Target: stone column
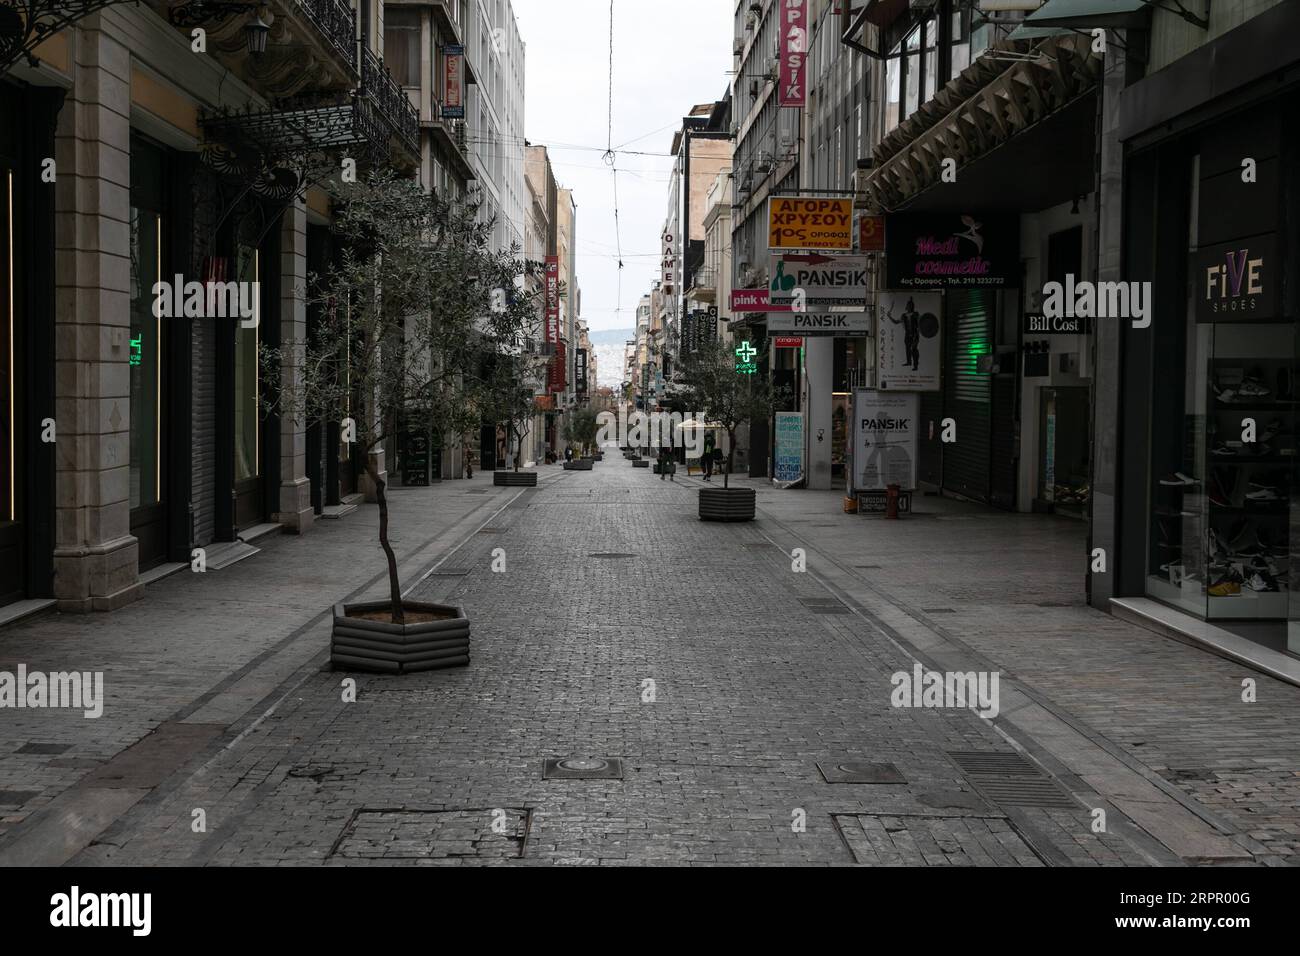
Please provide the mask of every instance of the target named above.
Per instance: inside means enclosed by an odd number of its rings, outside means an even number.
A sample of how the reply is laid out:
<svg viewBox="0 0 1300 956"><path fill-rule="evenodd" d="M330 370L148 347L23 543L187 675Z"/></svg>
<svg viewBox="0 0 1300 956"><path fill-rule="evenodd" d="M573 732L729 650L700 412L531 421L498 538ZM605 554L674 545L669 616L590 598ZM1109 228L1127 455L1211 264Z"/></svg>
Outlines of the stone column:
<svg viewBox="0 0 1300 956"><path fill-rule="evenodd" d="M113 610L139 597L137 542L130 532L129 233L130 183L130 55L125 46L99 30L99 16L92 16L74 33L74 85L59 116L55 143L56 179L56 496L55 595L62 611Z"/></svg>
<svg viewBox="0 0 1300 956"><path fill-rule="evenodd" d="M306 209L300 202L294 200L284 212L280 238L280 295L281 301L280 338L284 362L282 370L283 388L291 389L301 388L301 373L297 361L306 343L306 287L307 277L306 254ZM314 520L309 477L306 470L307 422L284 415L280 422L280 485L277 511L272 519L293 534L309 530Z"/></svg>
<svg viewBox="0 0 1300 956"><path fill-rule="evenodd" d="M804 341L807 399L805 419L806 459L805 463L806 487L811 490L829 490L832 486L832 464L831 460L833 441L834 337L807 337Z"/></svg>

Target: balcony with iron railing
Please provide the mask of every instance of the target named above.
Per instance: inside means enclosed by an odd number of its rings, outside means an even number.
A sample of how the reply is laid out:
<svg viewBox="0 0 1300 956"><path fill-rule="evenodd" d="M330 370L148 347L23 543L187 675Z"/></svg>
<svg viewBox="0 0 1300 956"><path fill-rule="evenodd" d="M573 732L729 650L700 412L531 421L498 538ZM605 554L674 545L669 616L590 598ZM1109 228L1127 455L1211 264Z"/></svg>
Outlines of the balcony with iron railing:
<svg viewBox="0 0 1300 956"><path fill-rule="evenodd" d="M397 82L382 61L368 48L362 48L360 97L369 100L401 149L418 162L420 154L419 114L407 93Z"/></svg>
<svg viewBox="0 0 1300 956"><path fill-rule="evenodd" d="M195 26L206 30L207 53L270 100L308 93L339 91L354 87L358 77L355 14L346 0L265 0L264 5L216 0L151 0L152 5L188 38ZM251 51L248 27L261 20L264 50Z"/></svg>

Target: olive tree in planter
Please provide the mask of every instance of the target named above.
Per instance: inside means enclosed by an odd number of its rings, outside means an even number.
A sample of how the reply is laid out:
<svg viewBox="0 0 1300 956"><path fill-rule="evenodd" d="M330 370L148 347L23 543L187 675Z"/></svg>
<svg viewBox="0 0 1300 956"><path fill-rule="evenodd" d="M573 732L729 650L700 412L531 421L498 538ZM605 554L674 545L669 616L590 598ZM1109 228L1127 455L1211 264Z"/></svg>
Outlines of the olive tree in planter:
<svg viewBox="0 0 1300 956"><path fill-rule="evenodd" d="M342 436L363 451L379 514L378 542L387 560L389 599L336 607L331 657L337 666L397 672L468 664L470 624L462 608L402 600L395 553L389 540L390 509L387 473L380 468L378 452L404 429L445 436L460 435L461 416L472 413L482 344L476 328L492 307L493 262L489 249L491 221L480 221L476 198L450 199L427 193L415 182L380 173L358 183L344 185L334 227L342 253L327 274L310 277L307 302L321 312L311 337L262 351L278 413L295 422L340 422ZM353 404L353 395L361 395L360 407Z"/></svg>
<svg viewBox="0 0 1300 956"><path fill-rule="evenodd" d="M498 300L487 329L496 346L484 380L485 410L488 418L505 425L509 455L514 462L510 470L496 470L493 483L500 486L537 486L537 472L522 470L521 464L525 439L530 433L537 391L544 383L542 377L550 361L535 347L541 335L541 315L537 292L530 293L518 288L509 288ZM535 277L544 282L543 268L538 263L528 263L525 278ZM499 278L504 280L514 264L506 263Z"/></svg>
<svg viewBox="0 0 1300 956"><path fill-rule="evenodd" d="M687 386L686 404L707 423L716 423L726 431L728 439L727 463L723 476L723 487L702 488L699 495L699 518L708 521L746 521L755 518L755 493L753 488L729 488L729 476L733 468L738 428L746 422L766 420L779 396L762 370L765 366L762 355L753 356L759 371L745 372L732 347L719 343L710 343L687 355L683 367Z"/></svg>
<svg viewBox="0 0 1300 956"><path fill-rule="evenodd" d="M594 464L595 458L588 455L588 451L596 442L599 426L598 416L595 411L589 408L581 408L573 411L567 418L564 429L564 438L572 445L577 445L579 449L579 459L565 464L567 470L591 470Z"/></svg>

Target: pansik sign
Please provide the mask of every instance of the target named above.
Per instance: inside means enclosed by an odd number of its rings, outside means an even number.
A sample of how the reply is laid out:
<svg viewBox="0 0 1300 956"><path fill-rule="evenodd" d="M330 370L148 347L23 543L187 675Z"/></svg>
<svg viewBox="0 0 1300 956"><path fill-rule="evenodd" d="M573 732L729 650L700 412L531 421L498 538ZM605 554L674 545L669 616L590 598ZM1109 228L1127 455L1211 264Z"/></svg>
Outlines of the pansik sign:
<svg viewBox="0 0 1300 956"><path fill-rule="evenodd" d="M807 104L806 71L808 36L807 0L776 0L778 41L780 51L778 100L779 106L804 108Z"/></svg>
<svg viewBox="0 0 1300 956"><path fill-rule="evenodd" d="M769 202L769 247L774 250L785 249L821 249L851 252L853 248L853 199L820 199L789 197L770 197Z"/></svg>
<svg viewBox="0 0 1300 956"><path fill-rule="evenodd" d="M867 260L862 256L796 255L788 253L771 257L769 274L773 276L769 289L771 306L790 306L797 312L826 311L833 307L864 307L868 283Z"/></svg>
<svg viewBox="0 0 1300 956"><path fill-rule="evenodd" d="M921 214L894 214L887 218L886 242L887 258L887 287L891 289L958 287L1019 287L1021 274L1018 215Z"/></svg>
<svg viewBox="0 0 1300 956"><path fill-rule="evenodd" d="M796 333L801 336L817 337L840 336L870 336L872 331L871 315L864 313L787 313L769 316L767 323L768 333Z"/></svg>
<svg viewBox="0 0 1300 956"><path fill-rule="evenodd" d="M882 490L895 483L904 491L915 491L918 435L919 395L912 393L886 393L871 389L856 389L854 393L853 450L853 485L856 491Z"/></svg>
<svg viewBox="0 0 1300 956"><path fill-rule="evenodd" d="M463 119L465 115L463 94L464 54L463 46L449 45L444 48L444 94L442 108L442 117L450 119Z"/></svg>

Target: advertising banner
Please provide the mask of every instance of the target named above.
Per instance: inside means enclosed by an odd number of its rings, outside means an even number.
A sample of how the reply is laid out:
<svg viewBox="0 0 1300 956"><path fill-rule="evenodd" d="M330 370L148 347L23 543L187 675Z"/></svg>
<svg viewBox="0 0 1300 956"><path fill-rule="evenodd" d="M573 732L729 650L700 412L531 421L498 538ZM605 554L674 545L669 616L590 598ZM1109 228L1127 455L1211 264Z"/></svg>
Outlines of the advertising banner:
<svg viewBox="0 0 1300 956"><path fill-rule="evenodd" d="M559 256L547 256L545 262L545 343L554 349L554 356L551 360L548 372L548 390L553 391L563 391L565 386L565 370L563 348L560 337Z"/></svg>
<svg viewBox="0 0 1300 956"><path fill-rule="evenodd" d="M779 51L779 73L778 104L783 107L805 107L807 103L806 79L809 24L807 14L807 0L776 0L779 19L777 24Z"/></svg>
<svg viewBox="0 0 1300 956"><path fill-rule="evenodd" d="M775 425L774 481L779 482L794 482L803 477L804 427L804 412L775 412Z"/></svg>
<svg viewBox="0 0 1300 956"><path fill-rule="evenodd" d="M676 238L672 231L666 230L661 237L662 250L661 269L661 288L664 295L670 297L675 294L676 274Z"/></svg>
<svg viewBox="0 0 1300 956"><path fill-rule="evenodd" d="M918 449L919 395L912 393L887 393L872 389L856 389L854 393L853 446L853 487L858 492L882 490L895 483L904 491L915 491Z"/></svg>
<svg viewBox="0 0 1300 956"><path fill-rule="evenodd" d="M887 288L894 289L961 287L1019 287L1021 275L1019 219L1016 215L905 213L887 216L885 243L887 252Z"/></svg>
<svg viewBox="0 0 1300 956"><path fill-rule="evenodd" d="M872 323L870 313L792 313L768 316L767 327L769 333L796 333L801 336L816 337L851 336L868 336L872 334Z"/></svg>
<svg viewBox="0 0 1300 956"><path fill-rule="evenodd" d="M449 45L444 48L444 81L442 117L448 119L463 119L465 115L464 104L464 51L462 45Z"/></svg>
<svg viewBox="0 0 1300 956"><path fill-rule="evenodd" d="M792 310L789 305L777 307L771 306L769 289L764 288L760 289L733 289L730 294L730 310L733 314L746 313L759 313L788 312Z"/></svg>
<svg viewBox="0 0 1300 956"><path fill-rule="evenodd" d="M853 200L849 198L842 199L785 197L770 197L768 205L769 229L769 248L774 250L787 249L818 249L851 252L853 248Z"/></svg>
<svg viewBox="0 0 1300 956"><path fill-rule="evenodd" d="M580 398L585 397L588 391L588 353L586 349L578 349L575 355L575 393Z"/></svg>
<svg viewBox="0 0 1300 956"><path fill-rule="evenodd" d="M941 382L941 295L935 292L892 293L880 293L877 335L877 384L881 391L939 391Z"/></svg>
<svg viewBox="0 0 1300 956"><path fill-rule="evenodd" d="M864 307L868 285L867 259L863 256L825 255L818 254L800 255L787 253L772 256L770 260L770 303L775 306L790 306L797 312L827 311L835 307L848 309Z"/></svg>
<svg viewBox="0 0 1300 956"><path fill-rule="evenodd" d="M802 348L805 340L801 337L776 336L773 340L773 346L778 349L783 348Z"/></svg>
<svg viewBox="0 0 1300 956"><path fill-rule="evenodd" d="M858 230L858 252L885 252L885 217L881 215L868 215L864 214L859 217Z"/></svg>

